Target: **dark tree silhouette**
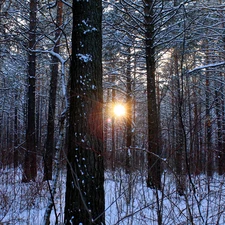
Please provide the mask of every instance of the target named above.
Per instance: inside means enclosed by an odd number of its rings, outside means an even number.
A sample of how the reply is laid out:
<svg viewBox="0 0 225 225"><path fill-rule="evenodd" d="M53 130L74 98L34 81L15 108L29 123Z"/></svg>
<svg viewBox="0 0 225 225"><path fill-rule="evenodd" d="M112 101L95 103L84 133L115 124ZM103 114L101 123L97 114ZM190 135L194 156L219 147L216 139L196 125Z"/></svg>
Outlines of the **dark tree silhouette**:
<svg viewBox="0 0 225 225"><path fill-rule="evenodd" d="M28 84L27 105L28 109L27 110L27 119L26 142L26 147L24 167L23 180L23 182L28 182L31 180L35 180L37 173L36 159L35 126L35 86L36 64L36 53L32 50L35 50L36 38L36 27L37 21L36 23L37 11L37 1L35 0L30 0L30 11L29 28L28 59Z"/></svg>
<svg viewBox="0 0 225 225"><path fill-rule="evenodd" d="M69 137L66 194L65 219L65 224L105 224L104 217L104 169L102 153L103 153L103 117L102 113L103 103L102 78L102 32L101 28L102 12L102 4L100 0L91 0L87 1L73 1L73 22L72 45L72 59L70 71L71 84L70 99Z"/></svg>
<svg viewBox="0 0 225 225"><path fill-rule="evenodd" d="M52 178L52 165L54 150L54 142L55 124L55 120L56 98L57 89L58 77L58 67L59 63L57 58L54 56L52 56L51 81L50 79L49 103L48 121L47 130L46 149L44 157L44 180L51 180ZM57 11L56 24L55 41L55 45L53 49L54 53L59 53L60 49L60 39L61 31L60 26L62 26L62 22L63 4L61 0L57 0Z"/></svg>
<svg viewBox="0 0 225 225"><path fill-rule="evenodd" d="M154 38L155 34L154 19L154 7L155 1L151 0L144 0L145 20L145 27L146 31L145 35L146 43L145 41L146 47L146 56L147 78L147 84L148 118L148 173L147 186L152 188L161 189L161 172L160 165L161 163L159 158L160 154L159 141L159 119L157 107L156 102L155 76L156 66L155 57Z"/></svg>

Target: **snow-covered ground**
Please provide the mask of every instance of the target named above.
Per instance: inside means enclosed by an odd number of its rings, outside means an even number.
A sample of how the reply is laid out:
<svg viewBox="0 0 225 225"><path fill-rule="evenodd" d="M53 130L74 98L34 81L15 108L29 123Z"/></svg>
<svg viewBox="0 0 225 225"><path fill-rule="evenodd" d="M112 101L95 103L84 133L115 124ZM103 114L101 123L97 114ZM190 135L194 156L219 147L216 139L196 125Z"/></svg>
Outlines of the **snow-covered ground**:
<svg viewBox="0 0 225 225"><path fill-rule="evenodd" d="M134 172L131 174L126 174L121 168L114 171L105 171L105 181L106 225L157 225L160 217L163 225L186 225L191 224L200 225L205 224L216 225L225 224L225 177L216 175L211 178L201 175L192 178L195 188L194 192L187 179L187 189L184 196L179 196L176 191L175 178L171 174L165 173L162 175L163 191L158 191L147 188L145 182L146 173L142 172ZM42 182L42 177L40 173L36 182L25 183L21 183L21 170L14 171L13 169L5 169L0 171L0 224L15 225L42 225L44 221L44 215L50 194L47 182ZM59 223L63 223L64 198L65 192L65 173L61 172L55 197L55 203L56 211L52 210L51 217L51 225L55 224L55 215L57 215Z"/></svg>

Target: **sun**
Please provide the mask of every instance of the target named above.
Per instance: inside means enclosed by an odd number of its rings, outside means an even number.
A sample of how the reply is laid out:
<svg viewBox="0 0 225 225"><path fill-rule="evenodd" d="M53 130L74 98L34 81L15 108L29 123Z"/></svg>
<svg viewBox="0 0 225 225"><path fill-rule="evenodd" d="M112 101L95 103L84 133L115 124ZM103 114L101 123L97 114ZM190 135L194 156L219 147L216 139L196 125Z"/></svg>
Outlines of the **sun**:
<svg viewBox="0 0 225 225"><path fill-rule="evenodd" d="M120 117L121 116L125 116L126 112L126 109L124 105L120 104L116 104L113 109L115 115Z"/></svg>

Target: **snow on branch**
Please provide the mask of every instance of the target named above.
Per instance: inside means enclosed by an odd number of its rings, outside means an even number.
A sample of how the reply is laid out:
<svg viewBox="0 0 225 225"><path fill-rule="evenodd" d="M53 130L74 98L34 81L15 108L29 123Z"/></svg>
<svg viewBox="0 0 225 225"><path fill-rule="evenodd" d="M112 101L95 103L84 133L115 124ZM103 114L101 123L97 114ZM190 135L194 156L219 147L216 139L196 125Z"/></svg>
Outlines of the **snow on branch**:
<svg viewBox="0 0 225 225"><path fill-rule="evenodd" d="M67 60L68 59L64 60L61 55L51 50L37 50L29 49L30 52L39 53L46 53L51 55L55 57L59 60L61 64L65 64L65 63Z"/></svg>
<svg viewBox="0 0 225 225"><path fill-rule="evenodd" d="M29 49L30 52L40 53L44 53L49 54L57 58L61 64L61 74L62 84L62 88L63 96L65 97L66 105L66 109L68 106L68 100L66 88L65 73L65 64L69 58L68 57L65 61L61 55L57 53L52 50L37 50Z"/></svg>
<svg viewBox="0 0 225 225"><path fill-rule="evenodd" d="M197 67L193 69L188 71L187 74L188 74L201 70L209 68L216 67L220 66L225 65L225 62L218 62L220 63L209 64Z"/></svg>
<svg viewBox="0 0 225 225"><path fill-rule="evenodd" d="M71 4L64 0L62 0L63 3L69 7L72 8L72 4Z"/></svg>

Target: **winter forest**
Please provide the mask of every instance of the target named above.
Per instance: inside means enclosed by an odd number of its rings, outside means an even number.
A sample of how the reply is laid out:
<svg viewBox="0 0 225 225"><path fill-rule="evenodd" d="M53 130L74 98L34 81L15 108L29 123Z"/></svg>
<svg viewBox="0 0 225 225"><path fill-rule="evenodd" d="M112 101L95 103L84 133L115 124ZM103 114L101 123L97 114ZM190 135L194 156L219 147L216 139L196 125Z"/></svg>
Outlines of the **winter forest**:
<svg viewBox="0 0 225 225"><path fill-rule="evenodd" d="M225 0L60 0L0 0L0 224L9 225L176 225L225 225Z"/></svg>

